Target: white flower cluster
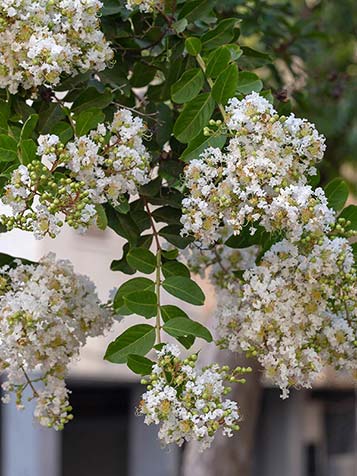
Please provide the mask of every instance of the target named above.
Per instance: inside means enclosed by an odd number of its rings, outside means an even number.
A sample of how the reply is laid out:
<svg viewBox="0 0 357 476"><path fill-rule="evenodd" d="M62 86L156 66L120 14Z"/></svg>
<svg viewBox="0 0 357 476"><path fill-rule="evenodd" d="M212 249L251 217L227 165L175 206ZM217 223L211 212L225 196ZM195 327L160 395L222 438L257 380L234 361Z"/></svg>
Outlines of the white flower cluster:
<svg viewBox="0 0 357 476"><path fill-rule="evenodd" d="M160 8L164 4L164 0L127 0L126 4L126 8L130 11L131 11L136 8L138 8L141 12L145 13L149 13L153 12L156 8Z"/></svg>
<svg viewBox="0 0 357 476"><path fill-rule="evenodd" d="M245 379L237 378L238 374L250 372L251 368L240 368L230 371L228 367L220 367L214 364L201 370L196 369L197 353L182 361L179 357L181 352L175 345L165 345L158 354L158 363L154 365L150 381L144 380L143 383L148 385L139 407L139 412L145 416L145 424L160 424L159 437L165 444L177 443L180 447L184 441L195 440L199 442L201 451L210 446L217 431L221 428L224 435L230 437L239 427L240 414L236 402L224 398L230 391L229 387L225 386L225 382L235 382L244 383Z"/></svg>
<svg viewBox="0 0 357 476"><path fill-rule="evenodd" d="M38 140L39 146L37 152L41 160L37 160L27 166L22 165L12 173L10 182L5 188L5 192L2 198L3 203L12 206L14 217L2 217L3 223L10 229L15 227L34 232L36 237L40 238L48 234L53 237L57 235L64 221L76 229L83 231L92 223L96 215L95 205L110 201L114 205L119 204L121 196L125 194L136 195L139 186L149 182L149 171L150 157L143 143L143 137L146 131L143 121L127 110L117 111L111 124L101 124L87 135L75 138L65 145L60 142L60 138L55 135L40 136ZM57 178L55 173L58 168L67 172L68 178Z"/></svg>
<svg viewBox="0 0 357 476"><path fill-rule="evenodd" d="M10 93L15 94L20 86L26 89L36 88L42 84L54 85L58 84L62 74L72 76L92 69L102 71L113 57L113 53L100 30L99 21L99 12L103 4L98 0L0 0L0 88L9 88Z"/></svg>
<svg viewBox="0 0 357 476"><path fill-rule="evenodd" d="M233 287L221 296L218 308L218 331L227 347L235 351L242 350L256 356L270 378L279 385L283 392L283 397L288 396L290 386L310 387L322 368L328 365L332 366L337 370L357 371L357 277L352 249L345 237L331 239L325 236L307 250L301 245L293 244L286 239L276 244L264 255L260 264L245 272L244 277L245 284Z"/></svg>
<svg viewBox="0 0 357 476"><path fill-rule="evenodd" d="M192 160L185 170L185 184L191 193L183 202L183 233L192 234L201 245L208 246L220 238L219 227L223 224L231 228L237 235L247 222L253 235L255 231L254 223L261 221L268 214L274 214L279 204L279 195L284 193L284 189L290 186L302 187L306 185L307 176L316 174L315 165L322 159L325 148L325 140L316 130L314 126L305 120L296 118L292 114L287 118L278 114L267 100L256 93L252 93L242 100L231 99L227 108L226 126L231 137L225 151L215 148L207 148L198 159ZM271 206L272 199L277 202L272 211ZM293 196L300 194L292 191ZM318 194L315 199L320 199Z"/></svg>
<svg viewBox="0 0 357 476"><path fill-rule="evenodd" d="M72 265L67 261L56 261L54 255L50 254L42 259L38 265L15 263L16 267L3 266L0 270L0 370L6 373L6 378L2 386L5 393L4 402L10 401L10 393L15 393L18 407L23 408L24 391L29 391L36 402L35 416L42 425L62 429L64 424L72 418L68 397L69 392L64 381L68 365L78 353L88 337L98 336L111 327L113 320L110 312L100 305L94 285L87 277L75 274Z"/></svg>

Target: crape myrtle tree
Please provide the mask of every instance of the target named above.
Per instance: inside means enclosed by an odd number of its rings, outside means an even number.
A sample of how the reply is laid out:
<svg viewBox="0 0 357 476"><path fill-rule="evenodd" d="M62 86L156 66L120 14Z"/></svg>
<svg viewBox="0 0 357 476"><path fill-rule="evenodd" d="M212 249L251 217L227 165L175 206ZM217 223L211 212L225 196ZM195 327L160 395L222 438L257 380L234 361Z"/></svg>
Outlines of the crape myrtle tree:
<svg viewBox="0 0 357 476"><path fill-rule="evenodd" d="M115 319L125 319L128 328L103 350L104 358L114 364L125 364L141 377L146 389L137 408L147 424L158 425L158 436L165 444L195 442L200 450L208 449L216 436L230 437L249 421L249 412L241 413L238 389L249 388L252 368L244 362L247 356L258 362L267 377L280 387L283 399L288 397L290 387L310 387L325 365L354 374L357 366L355 237L357 226L357 206L345 206L349 191L342 179L335 179L321 188L318 171L326 150L325 140L312 123L289 112L288 108L256 73L257 65L272 68L272 55L240 44L240 12L230 15L215 1L149 1L45 0L0 0L0 154L1 200L9 212L1 215L1 232L19 229L33 233L39 239L58 236L64 224L83 233L91 226L112 229L125 244L110 269L128 276L106 303L100 303L92 281L75 273L70 263L45 255L38 264L1 254L1 328L0 361L6 376L3 385L6 401L14 394L19 408L25 404L24 392L36 401L35 416L41 424L59 430L74 416L64 379L69 364L89 336L98 336L110 328ZM209 279L216 289L218 303L211 329L190 318L180 307L181 300L200 307L206 299L195 278L199 273ZM240 365L229 366L202 359L199 351L202 339L214 346L234 352ZM162 305L163 293L171 294L175 304ZM140 324L130 325L131 314L143 317ZM227 398L233 388L236 399Z"/></svg>

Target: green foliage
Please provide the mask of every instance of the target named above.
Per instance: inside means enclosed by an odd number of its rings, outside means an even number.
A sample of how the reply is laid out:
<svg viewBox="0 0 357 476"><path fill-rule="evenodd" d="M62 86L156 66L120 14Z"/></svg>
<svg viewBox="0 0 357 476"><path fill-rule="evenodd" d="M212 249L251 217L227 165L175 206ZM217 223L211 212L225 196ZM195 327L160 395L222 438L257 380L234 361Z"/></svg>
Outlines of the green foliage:
<svg viewBox="0 0 357 476"><path fill-rule="evenodd" d="M344 206L347 200L349 193L349 189L346 183L340 178L337 178L332 181L328 183L325 189L325 193L330 207L336 211L340 211Z"/></svg>

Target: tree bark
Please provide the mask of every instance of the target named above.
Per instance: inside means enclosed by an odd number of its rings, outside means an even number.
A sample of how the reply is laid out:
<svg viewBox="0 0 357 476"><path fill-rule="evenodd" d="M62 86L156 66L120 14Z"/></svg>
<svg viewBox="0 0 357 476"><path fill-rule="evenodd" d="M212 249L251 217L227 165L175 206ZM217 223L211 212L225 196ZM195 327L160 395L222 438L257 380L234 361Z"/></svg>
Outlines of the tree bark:
<svg viewBox="0 0 357 476"><path fill-rule="evenodd" d="M217 362L221 365L228 365L232 368L238 366L251 366L253 370L252 374L247 374L247 382L243 385L235 385L228 397L238 402L242 416L241 429L231 438L224 437L221 433L217 434L211 448L202 453L198 452L198 445L194 441L185 447L181 475L186 476L252 476L252 465L256 426L259 414L262 391L259 368L255 361L248 360L245 356L227 351L221 351L216 348L213 350L209 349L202 358L210 362Z"/></svg>

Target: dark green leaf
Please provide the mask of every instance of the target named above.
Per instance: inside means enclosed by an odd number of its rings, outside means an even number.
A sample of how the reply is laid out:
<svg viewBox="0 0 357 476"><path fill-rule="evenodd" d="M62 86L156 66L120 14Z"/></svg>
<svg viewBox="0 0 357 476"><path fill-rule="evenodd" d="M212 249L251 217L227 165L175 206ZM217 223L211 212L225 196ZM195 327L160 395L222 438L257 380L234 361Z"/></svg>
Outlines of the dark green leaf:
<svg viewBox="0 0 357 476"><path fill-rule="evenodd" d="M177 225L180 221L181 216L182 214L180 210L167 206L159 208L158 208L152 212L152 215L156 222L163 222L169 224Z"/></svg>
<svg viewBox="0 0 357 476"><path fill-rule="evenodd" d="M208 342L212 342L213 338L209 330L204 326L198 322L182 317L179 317L168 320L164 325L162 329L170 335L177 337L192 335L195 337L203 338Z"/></svg>
<svg viewBox="0 0 357 476"><path fill-rule="evenodd" d="M164 237L168 242L172 244L181 249L185 248L193 241L193 237L185 237L181 236L180 232L182 228L182 226L178 225L169 225L167 226L162 228L159 232L160 236Z"/></svg>
<svg viewBox="0 0 357 476"><path fill-rule="evenodd" d="M170 321L168 320L179 317L189 319L188 315L181 309L176 306L172 305L165 305L161 307L161 315L164 322ZM194 343L195 339L194 335L186 335L188 336L177 337L177 339L186 349L190 349Z"/></svg>
<svg viewBox="0 0 357 476"><path fill-rule="evenodd" d="M231 59L231 52L227 46L221 46L221 47L211 52L208 58L206 72L207 76L212 78L216 78L227 66Z"/></svg>
<svg viewBox="0 0 357 476"><path fill-rule="evenodd" d="M11 137L4 134L0 134L0 161L4 161L8 162L12 161L16 161L18 157L17 152L17 142Z"/></svg>
<svg viewBox="0 0 357 476"><path fill-rule="evenodd" d="M87 110L83 111L75 118L76 126L76 132L79 137L86 135L89 131L96 128L98 124L103 122L106 116L98 109L94 109L92 110Z"/></svg>
<svg viewBox="0 0 357 476"><path fill-rule="evenodd" d="M129 355L135 354L144 356L151 350L155 342L155 328L147 324L139 324L141 325L136 325L128 329L109 345L104 358L109 361L115 363L125 363L127 360Z"/></svg>
<svg viewBox="0 0 357 476"><path fill-rule="evenodd" d="M237 88L238 92L245 94L248 94L254 91L254 92L258 92L262 90L263 86L262 82L256 74L250 72L244 71L239 73L238 84Z"/></svg>
<svg viewBox="0 0 357 476"><path fill-rule="evenodd" d="M131 244L135 246L138 240L140 233L139 229L129 215L122 214L117 212L114 208L109 205L105 205L105 208L108 220L108 226L119 235L127 239Z"/></svg>
<svg viewBox="0 0 357 476"><path fill-rule="evenodd" d="M154 363L149 359L145 357L140 355L130 354L127 359L127 365L131 371L132 370L135 373L139 375L147 375L151 374Z"/></svg>
<svg viewBox="0 0 357 476"><path fill-rule="evenodd" d="M181 161L188 162L194 159L197 159L204 150L209 147L219 148L222 149L226 142L226 136L222 135L205 137L204 134L200 134L200 135L193 139L189 144L187 148L186 148L181 156Z"/></svg>
<svg viewBox="0 0 357 476"><path fill-rule="evenodd" d="M90 87L82 92L73 103L72 109L77 113L90 109L96 108L103 109L111 103L113 98L112 94L109 90L105 90L103 93L99 93L95 87Z"/></svg>
<svg viewBox="0 0 357 476"><path fill-rule="evenodd" d="M156 315L158 311L157 298L156 293L149 291L138 291L124 296L124 303L131 312L145 317L150 318Z"/></svg>
<svg viewBox="0 0 357 476"><path fill-rule="evenodd" d="M348 223L343 227L347 230L357 230L357 206L355 205L351 205L347 207L346 207L339 216L339 218L344 218Z"/></svg>
<svg viewBox="0 0 357 476"><path fill-rule="evenodd" d="M186 51L191 55L193 56L197 56L200 52L202 48L202 45L200 39L196 37L190 37L186 39L185 44Z"/></svg>
<svg viewBox="0 0 357 476"><path fill-rule="evenodd" d="M349 193L349 189L346 183L340 178L336 178L326 185L325 189L325 193L328 201L329 206L336 211L340 211L344 206L347 200Z"/></svg>
<svg viewBox="0 0 357 476"><path fill-rule="evenodd" d="M179 276L190 277L190 272L188 268L183 264L177 261L167 261L169 262L164 263L162 267L162 271L165 278L169 278L171 276Z"/></svg>
<svg viewBox="0 0 357 476"><path fill-rule="evenodd" d="M169 293L178 298L184 301L194 305L203 305L205 300L204 294L200 288L195 282L190 279L186 277L180 276L175 276L167 278L163 281L162 285L165 290Z"/></svg>
<svg viewBox="0 0 357 476"><path fill-rule="evenodd" d="M177 120L173 130L174 134L179 141L184 143L188 143L198 135L199 135L203 128L207 124L213 113L215 105L214 101L209 93L203 93L185 105L183 110Z"/></svg>
<svg viewBox="0 0 357 476"><path fill-rule="evenodd" d="M57 135L62 143L65 144L73 137L73 130L70 124L66 122L59 122L51 129L51 133Z"/></svg>
<svg viewBox="0 0 357 476"><path fill-rule="evenodd" d="M37 146L33 140L32 139L28 139L26 140L22 140L19 145L19 151L21 155L21 161L24 165L28 165L31 162L36 159Z"/></svg>
<svg viewBox="0 0 357 476"><path fill-rule="evenodd" d="M201 69L195 68L185 72L177 82L172 85L171 90L171 96L173 101L177 103L182 104L192 100L198 95L201 90L204 83L204 77Z"/></svg>
<svg viewBox="0 0 357 476"><path fill-rule="evenodd" d="M141 277L137 277L123 283L118 290L114 299L114 308L117 310L121 308L124 304L124 297L132 293L139 291L154 291L155 287L155 283L151 280L147 278Z"/></svg>
<svg viewBox="0 0 357 476"><path fill-rule="evenodd" d="M192 1L184 2L184 6L180 13L179 18L186 18L188 22L193 22L198 19L203 19L205 15L209 13L215 1L211 0L196 0Z"/></svg>
<svg viewBox="0 0 357 476"><path fill-rule="evenodd" d="M108 221L105 210L103 206L104 205L96 204L95 206L97 214L96 222L97 226L100 230L104 230L106 229L108 225Z"/></svg>
<svg viewBox="0 0 357 476"><path fill-rule="evenodd" d="M230 98L234 97L237 88L238 76L238 68L236 64L232 64L219 74L219 75L213 86L212 91L212 95L215 100L220 104L225 105Z"/></svg>
<svg viewBox="0 0 357 476"><path fill-rule="evenodd" d="M203 47L207 49L213 49L230 42L234 38L234 34L233 30L239 26L239 20L236 18L229 18L220 21L218 25L213 29L203 35L201 39Z"/></svg>
<svg viewBox="0 0 357 476"><path fill-rule="evenodd" d="M133 74L130 80L131 86L138 88L143 87L149 84L154 78L156 74L157 70L156 68L150 65L140 62L136 62L133 70Z"/></svg>
<svg viewBox="0 0 357 476"><path fill-rule="evenodd" d="M39 116L36 114L29 116L27 120L25 122L22 128L20 139L23 140L29 139L31 138L36 127L39 119Z"/></svg>
<svg viewBox="0 0 357 476"><path fill-rule="evenodd" d="M127 261L130 266L137 270L146 274L150 274L155 271L156 267L156 258L154 254L150 251L146 249L142 248L135 248L130 250L127 256Z"/></svg>

